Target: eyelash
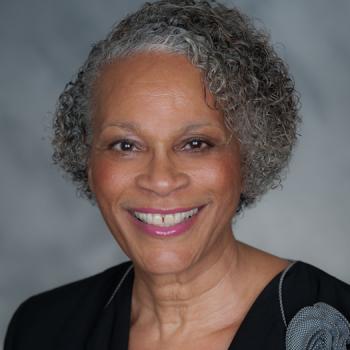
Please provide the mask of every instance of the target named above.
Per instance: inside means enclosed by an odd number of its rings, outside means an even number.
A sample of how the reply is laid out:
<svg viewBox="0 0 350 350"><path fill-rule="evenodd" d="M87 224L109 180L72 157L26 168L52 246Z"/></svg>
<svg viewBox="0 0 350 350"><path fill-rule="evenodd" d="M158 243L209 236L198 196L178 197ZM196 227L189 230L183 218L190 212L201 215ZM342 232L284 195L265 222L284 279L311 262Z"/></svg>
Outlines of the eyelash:
<svg viewBox="0 0 350 350"><path fill-rule="evenodd" d="M190 144L191 143L195 142L200 144L201 145L205 144L205 147L195 147L190 149L190 152L200 152L205 151L213 147L214 146L212 142L209 142L209 141L202 138L193 138L185 141L185 146Z"/></svg>
<svg viewBox="0 0 350 350"><path fill-rule="evenodd" d="M129 144L130 146L135 148L136 144L134 141L127 139L120 139L122 140L118 140L112 143L109 147L111 149L119 152L126 153L130 152L130 148L129 150L117 149L117 146L120 145L125 144Z"/></svg>
<svg viewBox="0 0 350 350"><path fill-rule="evenodd" d="M199 144L199 147L190 148L189 152L201 152L206 151L215 146L212 142L211 142L202 138L192 138L188 140L186 140L183 144L185 145L180 147L180 149L186 151L185 148L188 145L195 142ZM109 146L109 148L118 152L127 153L132 152L135 147L137 148L137 143L131 140L127 139L122 139L114 142ZM127 144L130 146L128 150L122 149L117 149L117 145ZM201 145L205 145L205 147L201 147Z"/></svg>

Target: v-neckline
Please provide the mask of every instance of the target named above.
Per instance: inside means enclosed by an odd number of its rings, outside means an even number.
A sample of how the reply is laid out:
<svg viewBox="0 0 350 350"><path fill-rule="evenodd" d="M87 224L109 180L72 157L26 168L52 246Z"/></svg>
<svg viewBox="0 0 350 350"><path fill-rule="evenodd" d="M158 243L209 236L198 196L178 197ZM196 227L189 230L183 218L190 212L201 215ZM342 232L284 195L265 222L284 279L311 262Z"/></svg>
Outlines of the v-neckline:
<svg viewBox="0 0 350 350"><path fill-rule="evenodd" d="M267 322L263 322L266 317L271 321L278 322L284 327L282 318L280 314L278 291L278 287L279 281L283 273L293 264L298 262L293 262L273 277L265 286L255 299L245 316L233 338L227 350L242 350L247 348L245 344L247 337L255 337L257 330L262 334ZM131 307L132 293L134 281L134 273L133 268L131 268L115 296L113 301L110 306L115 312L112 340L110 349L121 349L128 350L129 337L131 322Z"/></svg>
<svg viewBox="0 0 350 350"><path fill-rule="evenodd" d="M268 282L257 296L251 305L239 327L232 340L228 349L226 350L234 350L243 349L241 344L246 340L244 339L248 334L252 337L256 336L256 330L259 329L261 330L266 322L264 322L265 318L270 320L278 315L277 322L281 322L281 325L284 327L282 316L280 312L279 295L279 283L282 275L299 261L290 261L290 263L282 270L278 273ZM256 316L264 314L264 319Z"/></svg>

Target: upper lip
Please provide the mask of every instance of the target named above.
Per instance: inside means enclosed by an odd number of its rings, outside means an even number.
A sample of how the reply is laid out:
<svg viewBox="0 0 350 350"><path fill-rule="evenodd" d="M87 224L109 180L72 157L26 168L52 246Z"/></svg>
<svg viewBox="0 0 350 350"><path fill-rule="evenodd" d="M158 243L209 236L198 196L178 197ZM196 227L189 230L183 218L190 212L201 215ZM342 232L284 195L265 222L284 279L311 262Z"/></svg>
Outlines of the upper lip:
<svg viewBox="0 0 350 350"><path fill-rule="evenodd" d="M169 214L173 214L181 212L185 212L198 208L199 210L204 207L203 206L202 204L202 206L198 206L183 208L166 209L150 208L133 208L132 211L135 212L145 213L156 214L166 215Z"/></svg>

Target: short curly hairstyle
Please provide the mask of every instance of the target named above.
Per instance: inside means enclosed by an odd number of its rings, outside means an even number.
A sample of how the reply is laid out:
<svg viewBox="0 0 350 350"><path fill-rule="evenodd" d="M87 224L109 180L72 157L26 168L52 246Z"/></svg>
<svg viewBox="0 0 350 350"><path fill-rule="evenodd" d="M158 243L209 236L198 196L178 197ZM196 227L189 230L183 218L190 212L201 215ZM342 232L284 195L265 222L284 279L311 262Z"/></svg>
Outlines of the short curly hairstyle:
<svg viewBox="0 0 350 350"><path fill-rule="evenodd" d="M151 3L146 3L138 10L115 25L105 39L98 42L93 46L87 59L74 79L68 83L59 98L53 124L54 132L52 143L54 148L53 160L68 174L76 185L80 194L94 201L94 196L89 187L88 182L87 170L91 140L91 98L92 88L103 66L118 58L149 51L162 51L186 56L193 65L201 70L203 82L215 99L217 108L223 112L226 127L234 133L240 143L243 188L238 210L255 202L269 189L279 186L296 140L299 121L299 98L286 65L270 44L268 34L254 26L251 20L236 8L229 8L215 1L193 0L162 0Z"/></svg>

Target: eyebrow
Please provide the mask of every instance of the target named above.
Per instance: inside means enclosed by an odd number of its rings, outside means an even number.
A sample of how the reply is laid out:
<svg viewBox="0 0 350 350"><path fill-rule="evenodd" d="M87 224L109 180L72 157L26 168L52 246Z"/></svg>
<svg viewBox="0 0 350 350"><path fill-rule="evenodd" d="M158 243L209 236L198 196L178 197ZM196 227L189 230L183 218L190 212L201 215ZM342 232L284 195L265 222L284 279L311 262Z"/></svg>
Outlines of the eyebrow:
<svg viewBox="0 0 350 350"><path fill-rule="evenodd" d="M114 123L109 123L102 126L101 130L103 130L109 127L118 127L125 130L137 132L139 129L135 124L128 122L112 122Z"/></svg>
<svg viewBox="0 0 350 350"><path fill-rule="evenodd" d="M136 133L140 131L139 127L133 123L127 122L112 122L114 123L109 123L102 127L102 131L103 130L109 127L118 127L125 130L129 131L136 132ZM217 125L210 123L194 123L185 126L179 130L180 132L184 133L197 129L208 126L218 127Z"/></svg>

